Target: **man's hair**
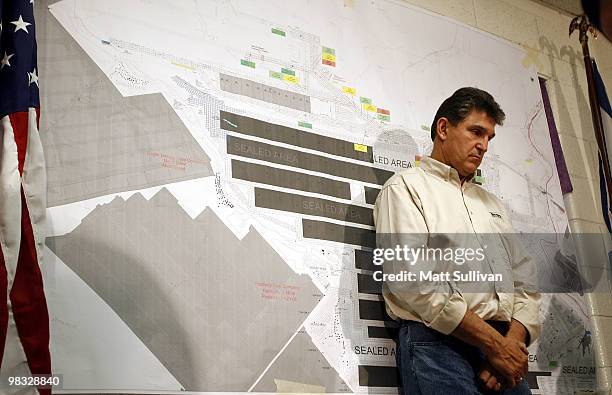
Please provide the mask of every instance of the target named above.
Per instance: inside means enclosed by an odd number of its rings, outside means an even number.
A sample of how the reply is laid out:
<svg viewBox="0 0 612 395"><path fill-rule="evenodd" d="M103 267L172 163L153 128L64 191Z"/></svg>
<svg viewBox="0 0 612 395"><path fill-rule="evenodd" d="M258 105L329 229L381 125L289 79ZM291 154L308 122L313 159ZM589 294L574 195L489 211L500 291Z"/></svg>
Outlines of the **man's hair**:
<svg viewBox="0 0 612 395"><path fill-rule="evenodd" d="M506 115L499 105L489 93L483 90L472 87L463 87L456 91L441 104L436 114L431 127L431 137L434 142L436 135L436 126L439 119L443 117L447 118L452 125L455 126L466 118L472 110L484 111L490 117L494 120L497 125L502 125Z"/></svg>

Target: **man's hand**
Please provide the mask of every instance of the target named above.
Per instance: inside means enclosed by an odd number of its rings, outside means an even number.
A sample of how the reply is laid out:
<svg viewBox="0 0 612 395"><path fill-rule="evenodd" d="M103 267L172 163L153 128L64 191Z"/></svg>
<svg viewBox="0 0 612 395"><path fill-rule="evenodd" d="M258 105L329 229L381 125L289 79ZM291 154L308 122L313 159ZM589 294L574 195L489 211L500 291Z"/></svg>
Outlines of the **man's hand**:
<svg viewBox="0 0 612 395"><path fill-rule="evenodd" d="M479 374L479 378L486 389L490 390L499 391L503 386L500 373L494 369L488 360L483 366ZM521 344L525 342L527 337L527 330L520 322L513 319L508 332L505 337L510 340L514 340L518 342L522 350L526 353ZM518 384L521 378L515 378L514 385ZM524 376L527 372L525 367L525 373L521 376Z"/></svg>
<svg viewBox="0 0 612 395"><path fill-rule="evenodd" d="M498 377L499 373L495 371L491 365L486 361L479 373L479 378L484 388L490 391L499 391L502 389L502 385Z"/></svg>
<svg viewBox="0 0 612 395"><path fill-rule="evenodd" d="M512 318L508 332L505 337L515 339L524 343L527 343L528 333L526 329L522 323L517 320L513 319Z"/></svg>
<svg viewBox="0 0 612 395"><path fill-rule="evenodd" d="M484 353L491 366L503 376L504 384L510 388L514 387L527 372L528 362L528 352L526 346L523 342L525 338L524 327L517 321L513 320L507 337L504 337L472 311L468 310L457 328L452 333L452 335L464 341L481 349Z"/></svg>
<svg viewBox="0 0 612 395"><path fill-rule="evenodd" d="M487 360L494 369L500 372L504 377L506 383L509 388L516 386L527 373L528 363L528 351L526 346L523 342L507 337L496 343L493 347L488 347L484 350Z"/></svg>

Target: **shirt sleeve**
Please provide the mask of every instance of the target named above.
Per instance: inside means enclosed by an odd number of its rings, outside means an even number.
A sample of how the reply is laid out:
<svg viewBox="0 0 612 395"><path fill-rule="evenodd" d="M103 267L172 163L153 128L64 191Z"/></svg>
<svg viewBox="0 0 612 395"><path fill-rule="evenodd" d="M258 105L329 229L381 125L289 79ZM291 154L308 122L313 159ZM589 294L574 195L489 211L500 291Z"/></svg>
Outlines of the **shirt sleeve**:
<svg viewBox="0 0 612 395"><path fill-rule="evenodd" d="M537 268L533 259L527 252L522 244L515 234L508 235L511 240L512 249L511 250L512 267L514 282L514 301L512 317L521 323L527 329L529 336L526 343L529 345L539 337L541 329L541 324L539 318L539 311L541 295L537 290Z"/></svg>
<svg viewBox="0 0 612 395"><path fill-rule="evenodd" d="M444 334L451 334L461 322L467 310L467 303L459 291L450 281L420 281L386 281L384 289L389 291L385 297L395 315L402 317L402 310L407 310L416 315L428 326ZM422 213L420 201L417 196L409 191L406 185L400 182L396 182L385 186L379 194L374 209L374 218L377 235L377 248L394 248L399 245L416 248L427 246L428 236L428 228ZM412 265L407 261L394 259L383 264L383 273L388 274L397 274L403 271L414 272L418 280L419 272L430 270L436 271L436 261L415 261Z"/></svg>
<svg viewBox="0 0 612 395"><path fill-rule="evenodd" d="M540 337L541 323L539 317L540 300L541 296L537 288L537 266L535 261L525 248L517 233L516 234L510 224L508 231L503 235L506 243L510 258L513 277L514 295L514 301L512 314L512 318L520 322L527 330L529 336L526 342L528 346ZM502 210L506 218L510 218L509 217L504 207L500 204Z"/></svg>

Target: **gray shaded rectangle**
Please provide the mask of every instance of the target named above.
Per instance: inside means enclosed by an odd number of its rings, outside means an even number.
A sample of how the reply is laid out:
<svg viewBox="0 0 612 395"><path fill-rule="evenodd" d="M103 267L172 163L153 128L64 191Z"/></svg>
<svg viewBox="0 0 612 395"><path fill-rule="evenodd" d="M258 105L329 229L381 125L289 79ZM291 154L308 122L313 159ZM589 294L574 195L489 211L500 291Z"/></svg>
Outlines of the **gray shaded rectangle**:
<svg viewBox="0 0 612 395"><path fill-rule="evenodd" d="M252 81L244 79L242 80L241 89L241 94L245 96L251 97L255 97L254 86L256 83Z"/></svg>
<svg viewBox="0 0 612 395"><path fill-rule="evenodd" d="M280 104L287 107L293 108L294 102L293 104L292 98L293 92L287 91L286 90L280 92Z"/></svg>
<svg viewBox="0 0 612 395"><path fill-rule="evenodd" d="M270 94L269 99L270 97L270 102L274 104L281 105L279 98L280 94L279 89L278 89L274 87L270 87Z"/></svg>
<svg viewBox="0 0 612 395"><path fill-rule="evenodd" d="M272 103L271 87L266 85L262 85L263 94L262 99L263 101Z"/></svg>
<svg viewBox="0 0 612 395"><path fill-rule="evenodd" d="M371 251L359 250L355 250L355 266L357 269L373 271L379 270L379 267L373 264L373 255Z"/></svg>
<svg viewBox="0 0 612 395"><path fill-rule="evenodd" d="M260 188L255 188L255 207L267 208L301 214L324 217L349 222L353 222L368 225L373 225L372 209L344 203L337 202L325 199L294 194Z"/></svg>
<svg viewBox="0 0 612 395"><path fill-rule="evenodd" d="M355 150L355 144L351 142L301 130L244 116L224 111L220 111L220 127L225 130L263 138L269 140L280 142L300 147L319 151L335 155L372 163L373 162L372 147L366 146L367 152Z"/></svg>
<svg viewBox="0 0 612 395"><path fill-rule="evenodd" d="M234 91L232 82L229 77L221 73L220 78L220 88L221 90L230 92L235 93Z"/></svg>
<svg viewBox="0 0 612 395"><path fill-rule="evenodd" d="M274 87L256 82L251 80L220 73L220 89L228 92L287 107L306 112L311 112L310 98L308 96L295 92Z"/></svg>
<svg viewBox="0 0 612 395"><path fill-rule="evenodd" d="M372 188L365 186L364 185L365 197L366 203L371 204L375 204L377 197L381 190L376 188Z"/></svg>
<svg viewBox="0 0 612 395"><path fill-rule="evenodd" d="M305 103L303 98L301 96L303 95L296 95L293 91L290 97L291 103L291 107L294 108L303 108Z"/></svg>
<svg viewBox="0 0 612 395"><path fill-rule="evenodd" d="M232 177L237 179L282 187L304 191L323 194L349 200L351 198L350 187L348 183L317 176L280 169L258 164L245 162L236 160L232 160Z"/></svg>
<svg viewBox="0 0 612 395"><path fill-rule="evenodd" d="M140 189L209 176L213 174L209 158L166 99L159 93L124 97L99 67L48 11L45 6L44 11L48 17L40 19L37 29L44 34L38 34L40 74L46 76L40 99L44 112L40 119L40 137L45 156L48 183L47 194L48 207L56 206L123 191ZM117 73L127 73L120 68Z"/></svg>
<svg viewBox="0 0 612 395"><path fill-rule="evenodd" d="M303 105L305 109L302 111L309 112L310 112L311 106L311 100L310 96L304 96L304 105Z"/></svg>
<svg viewBox="0 0 612 395"><path fill-rule="evenodd" d="M393 327L384 327L372 326L368 326L368 337L373 338L380 338L397 339L399 328Z"/></svg>
<svg viewBox="0 0 612 395"><path fill-rule="evenodd" d="M261 84L254 84L253 89L253 96L250 96L253 98L259 100L263 100L263 88Z"/></svg>
<svg viewBox="0 0 612 395"><path fill-rule="evenodd" d="M370 230L346 226L325 222L306 219L302 219L303 237L308 238L331 241L368 247L373 248L375 244L375 232Z"/></svg>
<svg viewBox="0 0 612 395"><path fill-rule="evenodd" d="M363 299L359 299L359 318L362 319L372 320L387 321L392 321L391 317L387 314L385 309L385 305L383 301L376 301Z"/></svg>
<svg viewBox="0 0 612 395"><path fill-rule="evenodd" d="M374 184L381 185L394 174L386 170L350 163L300 151L227 135L227 153L244 157L261 160L327 174Z"/></svg>
<svg viewBox="0 0 612 395"><path fill-rule="evenodd" d="M399 385L398 376L398 370L396 367L363 365L358 365L359 375L359 386L378 387L396 387Z"/></svg>
<svg viewBox="0 0 612 395"><path fill-rule="evenodd" d="M375 281L372 274L364 274L358 273L358 293L377 294L382 294L382 281Z"/></svg>

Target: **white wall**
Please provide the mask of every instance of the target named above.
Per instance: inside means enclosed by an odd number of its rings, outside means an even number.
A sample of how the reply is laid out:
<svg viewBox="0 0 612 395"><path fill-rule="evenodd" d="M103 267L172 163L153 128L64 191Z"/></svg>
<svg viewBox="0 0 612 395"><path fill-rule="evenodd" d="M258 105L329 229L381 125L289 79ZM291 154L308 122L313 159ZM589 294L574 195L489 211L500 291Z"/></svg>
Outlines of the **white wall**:
<svg viewBox="0 0 612 395"><path fill-rule="evenodd" d="M460 21L520 45L525 49L525 65L535 64L539 73L548 79L548 89L556 123L574 191L565 195L564 199L572 232L607 233L602 214L599 193L598 149L594 133L588 99L588 92L581 47L576 32L569 38L569 24L572 16L531 0L404 0L412 4ZM591 310L594 332L598 346L598 379L602 387L609 388L612 381L612 294L590 294ZM609 94L612 94L612 44L601 35L597 40L589 39L591 54L596 60ZM600 259L601 264L608 270L609 266L604 259Z"/></svg>

